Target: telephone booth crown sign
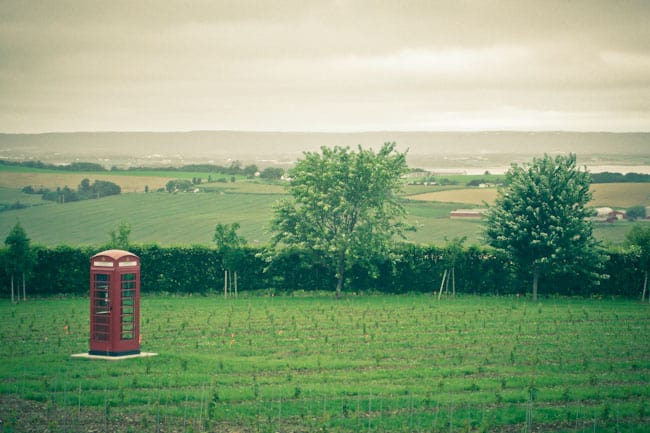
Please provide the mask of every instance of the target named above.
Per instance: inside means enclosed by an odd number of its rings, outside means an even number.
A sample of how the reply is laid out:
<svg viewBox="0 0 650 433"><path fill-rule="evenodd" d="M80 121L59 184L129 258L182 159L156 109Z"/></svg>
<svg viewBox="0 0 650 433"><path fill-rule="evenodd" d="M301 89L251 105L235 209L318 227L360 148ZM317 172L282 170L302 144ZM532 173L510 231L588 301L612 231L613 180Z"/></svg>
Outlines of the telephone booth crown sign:
<svg viewBox="0 0 650 433"><path fill-rule="evenodd" d="M91 259L90 268L90 312L91 316L90 325L90 349L89 354L94 355L122 356L140 353L139 309L140 293L140 261L139 257L127 251L114 249L95 254Z"/></svg>

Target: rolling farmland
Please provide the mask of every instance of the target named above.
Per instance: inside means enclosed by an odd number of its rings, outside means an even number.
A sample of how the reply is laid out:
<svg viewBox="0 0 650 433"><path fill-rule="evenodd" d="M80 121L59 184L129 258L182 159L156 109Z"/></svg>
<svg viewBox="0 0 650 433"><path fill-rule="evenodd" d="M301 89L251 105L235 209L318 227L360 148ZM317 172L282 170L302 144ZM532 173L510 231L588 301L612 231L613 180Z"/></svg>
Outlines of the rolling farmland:
<svg viewBox="0 0 650 433"><path fill-rule="evenodd" d="M594 196L591 204L594 206L607 206L626 209L625 208L637 205L645 205L650 204L650 183L611 183L607 184L596 184L592 185L592 189ZM477 205L481 205L486 202L492 205L497 195L497 188L462 188L460 189L452 189L427 193L423 193L409 196L410 199L415 200L458 203Z"/></svg>
<svg viewBox="0 0 650 433"><path fill-rule="evenodd" d="M77 245L97 245L109 241L108 233L117 227L120 221L128 222L132 227L132 241L140 243L158 243L162 245L188 245L194 243L210 244L216 224L238 222L243 226L241 232L251 243L264 242L268 239L267 227L270 220L272 203L279 197L274 194L231 194L208 193L201 194L183 193L175 194L161 193L139 194L124 194L101 199L73 202L62 205L50 202L20 210L0 213L0 229L8 232L18 216L33 242L48 245L66 244Z"/></svg>
<svg viewBox="0 0 650 433"><path fill-rule="evenodd" d="M70 354L88 350L88 299L76 298L33 300L15 306L0 299L0 417L12 431L28 431L32 425L46 426L53 431L167 431L171 432L360 431L535 431L546 432L607 431L645 432L650 424L648 383L650 323L646 306L632 301L552 298L533 304L526 297L498 298L464 296L439 302L435 296L348 296L343 301L295 292L291 297L246 294L236 301L212 297L143 296L142 350L158 352L159 357L109 364L70 359ZM30 207L0 213L0 231L6 234L19 219L34 244L102 245L121 220L132 225L131 242L167 245L211 244L216 223L240 222L242 234L253 246L268 243L273 204L284 196L283 186L243 180L204 184L202 193L127 193L102 199L56 204L18 191L27 178L34 185L78 184L82 178L109 180L137 191L172 178L208 177L197 173L130 173L126 175L37 173L35 177L2 171L0 175L0 203L22 202ZM481 243L482 224L475 220L450 220L449 212L460 207L475 206L497 190L460 188L425 192L418 188L405 188L404 205L417 232L408 234L408 241L432 244L467 235L467 243ZM649 184L596 184L594 204L621 207L637 200L648 200ZM631 223L596 224L596 237L620 244Z"/></svg>
<svg viewBox="0 0 650 433"><path fill-rule="evenodd" d="M2 166L0 173L0 204L22 203L29 208L0 212L0 233L8 233L17 220L24 226L32 242L45 245L100 245L108 241L110 232L123 220L132 226L131 241L138 243L157 243L164 245L211 244L216 224L239 222L241 227L240 233L253 245L265 244L270 238L269 228L273 203L285 196L283 185L239 178L236 182L205 182L211 173L148 171L92 173L69 173ZM407 186L404 191L405 207L408 212L408 222L418 230L407 234L407 240L420 243L442 243L446 240L466 236L468 244L482 242L482 225L477 220L451 220L448 213L458 208L482 206L484 201L493 202L497 188L481 188ZM62 205L41 200L40 196L20 193L19 189L26 185L55 187L67 185L74 189L83 178L109 180L121 186L127 193L98 200L79 201ZM650 203L650 184L646 183L595 184L593 206L608 206L619 208ZM202 193L143 193L146 187L153 191L171 179L191 179L199 176L205 181L200 186ZM631 226L627 221L610 225L596 224L595 235L605 242L620 243Z"/></svg>
<svg viewBox="0 0 650 433"><path fill-rule="evenodd" d="M616 183L614 184L599 184L593 185L594 197L592 202L594 206L605 206L625 208L637 205L650 205L650 183L638 183L620 184Z"/></svg>
<svg viewBox="0 0 650 433"><path fill-rule="evenodd" d="M26 170L14 171L8 171L3 167L0 171L0 187L20 189L25 186L30 185L36 188L43 187L51 189L55 189L59 187L67 186L74 189L81 183L82 179L87 178L91 180L103 180L110 181L119 185L124 193L133 192L144 192L146 186L152 191L160 188L164 188L166 183L171 179L176 178L173 176L160 176L138 175L103 173L91 172L93 173L69 173L58 171L44 172L24 171Z"/></svg>

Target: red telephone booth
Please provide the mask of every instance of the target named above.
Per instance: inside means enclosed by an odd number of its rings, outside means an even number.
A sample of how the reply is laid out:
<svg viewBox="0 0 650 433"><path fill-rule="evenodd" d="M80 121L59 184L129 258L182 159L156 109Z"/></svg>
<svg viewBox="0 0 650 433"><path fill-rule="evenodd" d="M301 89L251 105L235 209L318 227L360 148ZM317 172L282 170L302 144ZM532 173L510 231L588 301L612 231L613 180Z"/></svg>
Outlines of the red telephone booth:
<svg viewBox="0 0 650 433"><path fill-rule="evenodd" d="M126 251L113 249L101 252L91 258L90 277L90 301L91 305L90 336L90 355L98 355L119 356L140 354L139 333L140 270L140 261L138 256Z"/></svg>

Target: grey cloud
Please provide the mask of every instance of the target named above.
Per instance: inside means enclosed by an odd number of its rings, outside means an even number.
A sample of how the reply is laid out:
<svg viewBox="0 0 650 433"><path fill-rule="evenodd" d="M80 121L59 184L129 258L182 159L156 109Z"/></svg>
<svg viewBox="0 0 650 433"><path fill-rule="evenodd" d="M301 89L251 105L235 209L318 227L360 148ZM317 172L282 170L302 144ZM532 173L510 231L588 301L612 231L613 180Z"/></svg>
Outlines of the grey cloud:
<svg viewBox="0 0 650 433"><path fill-rule="evenodd" d="M527 113L542 111L587 113L567 115L567 130L577 116L611 111L622 118L635 111L638 125L650 130L650 35L650 1L620 1L389 1L250 1L57 1L29 2L4 0L0 5L0 130L194 128L199 129L273 126L277 129L335 128L339 125L383 125L432 125L426 120L505 107Z"/></svg>

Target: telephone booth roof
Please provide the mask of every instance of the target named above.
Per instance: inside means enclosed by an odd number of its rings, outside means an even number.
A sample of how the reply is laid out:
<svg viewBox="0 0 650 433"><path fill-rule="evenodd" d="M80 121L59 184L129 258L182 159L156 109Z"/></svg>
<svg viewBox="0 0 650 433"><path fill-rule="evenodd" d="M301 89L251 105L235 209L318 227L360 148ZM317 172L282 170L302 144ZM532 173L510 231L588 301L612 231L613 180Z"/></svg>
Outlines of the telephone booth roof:
<svg viewBox="0 0 650 433"><path fill-rule="evenodd" d="M116 249L111 249L98 253L91 258L91 263L93 267L103 267L108 266L113 267L113 264L119 264L120 267L132 267L134 266L139 267L139 257L136 255L127 251Z"/></svg>
<svg viewBox="0 0 650 433"><path fill-rule="evenodd" d="M92 257L107 256L114 260L118 260L121 258L125 256L132 256L137 257L136 255L127 251L123 250L115 249L110 249L112 250L108 250L98 253Z"/></svg>

